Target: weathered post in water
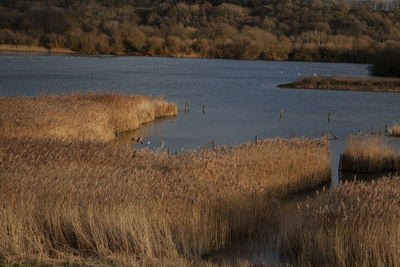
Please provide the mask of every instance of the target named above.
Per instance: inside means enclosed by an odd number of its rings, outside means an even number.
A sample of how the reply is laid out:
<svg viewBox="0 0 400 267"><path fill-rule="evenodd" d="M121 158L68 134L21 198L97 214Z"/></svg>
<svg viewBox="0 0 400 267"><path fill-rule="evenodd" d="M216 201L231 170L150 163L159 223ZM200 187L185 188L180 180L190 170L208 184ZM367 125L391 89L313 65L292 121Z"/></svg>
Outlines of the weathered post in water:
<svg viewBox="0 0 400 267"><path fill-rule="evenodd" d="M255 144L258 144L259 141L258 136L257 134L255 137Z"/></svg>
<svg viewBox="0 0 400 267"><path fill-rule="evenodd" d="M212 143L212 148L214 151L215 147L215 143L213 138Z"/></svg>
<svg viewBox="0 0 400 267"><path fill-rule="evenodd" d="M332 113L328 112L328 122L332 121L331 120L331 114Z"/></svg>
<svg viewBox="0 0 400 267"><path fill-rule="evenodd" d="M184 109L185 113L188 112L189 112L189 102L186 101L185 104L185 108Z"/></svg>
<svg viewBox="0 0 400 267"><path fill-rule="evenodd" d="M284 117L283 116L283 109L280 109L280 118Z"/></svg>
<svg viewBox="0 0 400 267"><path fill-rule="evenodd" d="M203 104L203 110L202 111L204 115L205 112L205 104Z"/></svg>

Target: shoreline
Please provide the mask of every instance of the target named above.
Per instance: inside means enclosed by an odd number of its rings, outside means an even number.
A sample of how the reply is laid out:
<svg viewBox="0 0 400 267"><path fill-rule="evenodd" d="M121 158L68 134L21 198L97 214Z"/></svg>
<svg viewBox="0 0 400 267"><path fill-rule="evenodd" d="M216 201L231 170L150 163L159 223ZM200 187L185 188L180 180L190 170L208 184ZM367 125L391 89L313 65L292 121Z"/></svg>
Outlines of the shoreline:
<svg viewBox="0 0 400 267"><path fill-rule="evenodd" d="M278 88L295 89L304 89L325 90L348 91L355 91L378 92L383 92L400 93L400 79L392 78L373 78L351 77L325 76L315 76L313 77L309 77L301 78L290 83L277 85Z"/></svg>
<svg viewBox="0 0 400 267"><path fill-rule="evenodd" d="M48 48L40 46L34 46L16 45L0 44L0 52L23 52L28 53L26 52L41 53L62 54L75 54L77 53L67 48Z"/></svg>
<svg viewBox="0 0 400 267"><path fill-rule="evenodd" d="M182 53L178 53L175 55L155 55L149 54L131 53L93 53L77 52L67 48L48 48L40 46L11 45L7 44L0 44L0 52L33 53L60 54L70 54L78 56L97 57L97 56L114 57L125 57L129 56L136 57L148 57L171 58L194 59L226 60L243 61L261 61L284 62L299 62L322 63L331 63L354 64L370 64L365 62L340 61L320 60L296 60L292 58L284 59L246 59L215 57L205 57L198 54L193 53L189 54Z"/></svg>

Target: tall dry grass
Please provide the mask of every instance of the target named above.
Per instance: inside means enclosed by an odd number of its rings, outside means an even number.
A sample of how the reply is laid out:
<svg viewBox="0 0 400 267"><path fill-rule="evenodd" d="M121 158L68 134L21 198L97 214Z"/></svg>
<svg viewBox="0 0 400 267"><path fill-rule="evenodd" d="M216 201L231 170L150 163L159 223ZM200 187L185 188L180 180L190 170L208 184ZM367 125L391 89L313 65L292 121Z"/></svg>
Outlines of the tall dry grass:
<svg viewBox="0 0 400 267"><path fill-rule="evenodd" d="M26 52L31 52L50 53L58 53L67 54L76 53L70 49L66 48L58 48L54 47L52 48L48 48L41 46L21 45L4 44L0 44L0 51L7 51Z"/></svg>
<svg viewBox="0 0 400 267"><path fill-rule="evenodd" d="M282 231L283 235L282 252L297 266L386 266L400 266L400 177L387 177L369 183L365 182L354 182L341 184L330 192L300 204L298 212L289 219Z"/></svg>
<svg viewBox="0 0 400 267"><path fill-rule="evenodd" d="M394 126L389 129L388 128L387 134L388 136L399 137L400 137L400 126L398 125L394 125Z"/></svg>
<svg viewBox="0 0 400 267"><path fill-rule="evenodd" d="M292 193L312 189L330 179L329 143L325 140L293 139L268 139L256 144L245 143L239 146L219 147L214 150L191 151L181 155L170 156L162 150L155 151L145 150L134 153L129 146L86 140L16 137L0 139L0 259L9 263L33 262L40 263L103 265L170 265L175 266L203 264L200 257L210 251L221 248L232 242L264 234L275 220L274 213L279 199ZM39 105L44 99L38 99Z"/></svg>
<svg viewBox="0 0 400 267"><path fill-rule="evenodd" d="M341 170L346 171L370 173L376 173L392 171L396 171L400 169L400 155L396 154L393 149L385 143L382 137L375 135L355 135L357 136L350 135L346 141L344 152L341 162Z"/></svg>
<svg viewBox="0 0 400 267"><path fill-rule="evenodd" d="M146 96L89 93L84 94L65 94L60 96L52 95L42 95L34 97L0 98L0 138L31 136L31 137L66 138L73 138L81 140L91 139L101 141L108 141L115 138L117 128L121 131L134 130L144 123L152 121L160 117L172 116L177 114L177 108L175 104L167 103L163 98L154 98Z"/></svg>

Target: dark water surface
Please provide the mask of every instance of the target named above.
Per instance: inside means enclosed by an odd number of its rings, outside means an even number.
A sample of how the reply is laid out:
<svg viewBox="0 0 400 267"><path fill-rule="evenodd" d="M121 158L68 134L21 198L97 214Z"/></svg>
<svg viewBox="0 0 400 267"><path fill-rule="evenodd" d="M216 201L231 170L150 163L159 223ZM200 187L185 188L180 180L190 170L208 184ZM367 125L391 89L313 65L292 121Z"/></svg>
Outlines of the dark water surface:
<svg viewBox="0 0 400 267"><path fill-rule="evenodd" d="M141 136L151 141L151 147L157 147L163 139L172 152L183 149L193 149L204 146L210 146L213 139L216 145L241 143L247 141L253 141L256 135L260 138L297 136L320 137L322 131L334 133L339 139L331 142L333 178L333 185L338 182L337 170L339 155L342 151L346 137L360 130L366 132L370 131L371 127L383 129L385 122L389 125L400 122L400 93L355 92L279 89L276 85L290 82L302 76L319 75L356 76L363 77L368 76L367 65L355 64L255 61L220 60L210 59L187 59L144 57L89 57L54 55L27 53L0 53L0 95L5 96L36 95L42 92L57 94L68 92L85 92L89 90L127 94L164 95L167 100L178 104L180 112L176 118L164 120L149 124L142 128L138 132L126 135L129 140L131 136ZM186 101L190 104L190 113L182 112ZM282 108L284 117L279 117ZM205 114L201 111L205 103ZM328 123L328 112L332 114Z"/></svg>

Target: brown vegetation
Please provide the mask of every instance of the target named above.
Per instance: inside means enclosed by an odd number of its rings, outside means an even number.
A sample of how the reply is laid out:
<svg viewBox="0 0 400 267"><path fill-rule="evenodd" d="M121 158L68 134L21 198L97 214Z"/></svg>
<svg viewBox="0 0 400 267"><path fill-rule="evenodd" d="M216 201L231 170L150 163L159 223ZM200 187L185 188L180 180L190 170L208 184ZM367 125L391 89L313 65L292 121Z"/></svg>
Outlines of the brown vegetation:
<svg viewBox="0 0 400 267"><path fill-rule="evenodd" d="M225 246L232 241L264 234L275 219L273 210L277 206L276 201L289 194L310 189L330 180L329 143L325 140L293 139L268 139L255 144L246 143L239 146L219 147L214 150L202 150L171 156L161 150L157 151L143 150L135 153L130 147L111 142L105 143L86 140L22 137L6 138L0 138L0 258L7 262L66 263L120 265L193 265L201 262L201 256L208 252ZM46 98L38 98L38 105Z"/></svg>
<svg viewBox="0 0 400 267"><path fill-rule="evenodd" d="M382 138L376 135L358 135L354 136L350 135L347 139L345 146L344 153L341 159L341 170L346 171L368 173L379 173L391 171L396 171L400 170L400 155L395 153L394 150L387 145Z"/></svg>
<svg viewBox="0 0 400 267"><path fill-rule="evenodd" d="M387 135L395 137L400 137L400 126L396 125L394 125L394 126L389 129L388 128Z"/></svg>
<svg viewBox="0 0 400 267"><path fill-rule="evenodd" d="M108 141L114 139L116 135L116 130L123 131L134 130L144 123L153 121L157 118L169 116L173 116L177 114L177 108L175 104L170 104L161 98L152 98L149 96L143 96L108 94L86 93L88 94L65 94L60 96L50 95L41 95L36 97L0 98L0 138L17 137L27 136L44 138L48 137L55 138L73 138L83 140L89 139L100 141Z"/></svg>
<svg viewBox="0 0 400 267"><path fill-rule="evenodd" d="M369 78L347 77L334 77L314 76L312 77L301 78L291 83L278 85L278 87L284 88L299 89L308 89L329 90L360 91L383 92L400 92L400 79L387 79Z"/></svg>
<svg viewBox="0 0 400 267"><path fill-rule="evenodd" d="M55 53L66 54L75 53L71 50L66 48L49 48L38 46L15 45L7 45L4 44L0 45L0 51L7 51L26 52L31 52L50 53Z"/></svg>
<svg viewBox="0 0 400 267"><path fill-rule="evenodd" d="M255 1L242 0L228 1L216 0L196 1L122 0L118 1L104 0L47 1L3 0L0 4L0 44L52 48L65 48L81 53L121 54L167 56L182 56L249 59L326 61L370 62L375 52L388 47L400 47L400 12L398 1L391 1L388 11L382 1L359 1L355 0L341 1L332 0L314 1L275 1L271 0ZM389 68L385 67L381 69L386 73Z"/></svg>
<svg viewBox="0 0 400 267"><path fill-rule="evenodd" d="M341 184L329 192L307 201L299 205L299 210L289 218L286 227L282 228L283 235L282 252L297 266L400 266L400 177L387 177L370 182L354 182Z"/></svg>

